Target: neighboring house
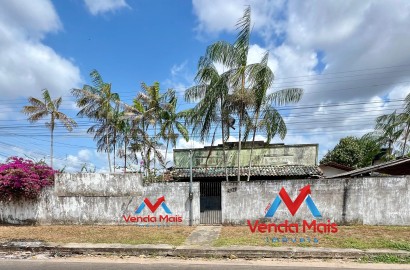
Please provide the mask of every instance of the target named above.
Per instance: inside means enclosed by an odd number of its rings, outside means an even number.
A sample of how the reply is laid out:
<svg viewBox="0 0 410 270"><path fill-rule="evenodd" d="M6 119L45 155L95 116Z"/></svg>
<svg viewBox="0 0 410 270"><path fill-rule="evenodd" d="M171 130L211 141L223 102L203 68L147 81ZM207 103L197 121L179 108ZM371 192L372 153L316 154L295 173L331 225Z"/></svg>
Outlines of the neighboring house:
<svg viewBox="0 0 410 270"><path fill-rule="evenodd" d="M354 170L355 169L350 167L334 162L330 162L323 164L319 165L319 167L323 173L323 176L326 177L330 177L336 175Z"/></svg>
<svg viewBox="0 0 410 270"><path fill-rule="evenodd" d="M372 176L395 175L397 176L402 175L410 175L410 158L405 157L390 161L362 168L342 173L327 177L328 178L343 178L356 177L369 176L374 175Z"/></svg>
<svg viewBox="0 0 410 270"><path fill-rule="evenodd" d="M304 178L317 178L322 174L317 165L318 151L318 144L284 145L286 144L267 144L262 141L255 141L252 158L251 180L299 179ZM190 152L192 149L192 154L193 180L202 182L215 181L225 181L225 171L222 144L217 146L191 149L174 149L174 166L172 174L175 181L185 181L189 180L190 172ZM229 180L237 181L237 142L229 142L225 144L227 169ZM242 143L242 149L240 154L241 172L242 180L246 180L248 173L248 169L252 142Z"/></svg>

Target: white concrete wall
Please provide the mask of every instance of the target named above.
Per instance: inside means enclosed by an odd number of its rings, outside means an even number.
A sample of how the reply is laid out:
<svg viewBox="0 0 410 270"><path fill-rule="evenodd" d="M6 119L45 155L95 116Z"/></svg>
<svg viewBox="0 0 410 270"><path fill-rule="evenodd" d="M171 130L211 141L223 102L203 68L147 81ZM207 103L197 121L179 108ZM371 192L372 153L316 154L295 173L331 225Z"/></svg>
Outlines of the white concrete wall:
<svg viewBox="0 0 410 270"><path fill-rule="evenodd" d="M255 220L264 219L266 206L273 201L283 186L292 200L296 199L300 189L308 184L311 184L311 196L322 216L324 221L330 220L339 224L400 225L410 225L410 176L405 177L395 177L339 179L322 179L240 182L222 182L222 220L224 224L246 224L246 219ZM135 215L136 208L147 198L154 204L159 197L165 196L166 203L174 215L182 216L183 220L182 224L178 223L171 225L188 225L190 202L188 198L189 183L156 183L144 186L139 175L133 174L122 175L118 174L64 174L57 176L55 186L44 190L37 201L25 201L5 203L0 203L0 223L23 224L104 224L137 225L136 223L126 223L122 216ZM286 206L282 202L273 218L273 222L309 220L314 219L304 202L295 216L291 216ZM199 183L195 182L193 186L193 225L199 224L200 212ZM146 215L157 216L166 214L160 206L154 214L146 207L140 215Z"/></svg>
<svg viewBox="0 0 410 270"><path fill-rule="evenodd" d="M323 175L324 177L328 177L343 173L347 172L348 171L336 168L330 166L320 165L319 168L323 171Z"/></svg>
<svg viewBox="0 0 410 270"><path fill-rule="evenodd" d="M123 215L135 215L136 208L147 198L154 204L159 197L165 196L165 200L173 215L182 216L183 222L170 225L189 225L189 209L190 205L188 197L189 183L154 183L143 187L141 177L135 174L122 175L118 174L63 174L56 177L55 186L44 190L37 201L25 201L5 203L0 203L0 223L23 224L102 224L137 225L137 223L127 223L123 220ZM193 224L199 224L199 183L193 183ZM146 207L140 215L158 216L165 213L160 206L154 214ZM138 223L140 225L146 223Z"/></svg>
<svg viewBox="0 0 410 270"><path fill-rule="evenodd" d="M223 182L222 187L222 219L224 224L246 224L246 220L257 220L264 219L266 206L274 200L283 186L292 200L296 199L300 189L310 183L311 188L311 196L322 216L324 221L330 220L337 223L342 224L397 225L410 225L410 177L389 177L387 178L370 178L303 180L266 181L244 182ZM271 222L282 222L286 219L290 221L299 222L304 219L309 220L314 219L306 204L302 204L298 212L293 217L282 202Z"/></svg>

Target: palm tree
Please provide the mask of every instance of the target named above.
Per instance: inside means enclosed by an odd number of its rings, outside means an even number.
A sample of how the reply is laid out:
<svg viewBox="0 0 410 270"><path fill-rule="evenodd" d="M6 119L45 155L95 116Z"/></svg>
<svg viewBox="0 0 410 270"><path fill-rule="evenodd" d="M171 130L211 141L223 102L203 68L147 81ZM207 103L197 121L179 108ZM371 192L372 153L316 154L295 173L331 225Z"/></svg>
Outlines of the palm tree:
<svg viewBox="0 0 410 270"><path fill-rule="evenodd" d="M30 117L28 119L29 123L34 123L50 115L50 122L46 122L46 127L50 128L51 134L50 159L50 165L53 169L53 144L54 140L53 138L53 134L56 124L56 120L60 121L64 125L66 129L70 132L77 126L76 122L63 113L58 110L60 106L62 101L62 97L52 100L48 90L44 89L42 94L43 98L43 101L34 97L30 97L28 100L31 105L24 106L22 112Z"/></svg>
<svg viewBox="0 0 410 270"><path fill-rule="evenodd" d="M225 143L229 136L229 112L227 109L226 103L229 90L228 83L228 78L226 73L220 75L216 69L212 61L202 56L199 61L199 68L195 80L198 84L190 88L185 91L185 101L195 101L201 98L201 100L191 111L189 122L194 125L192 131L197 131L200 135L201 140L204 141L209 135L212 124L219 123L215 127L214 135L211 141L215 140L216 129L220 123L222 130L222 146L226 181L229 181L228 177L226 159Z"/></svg>
<svg viewBox="0 0 410 270"><path fill-rule="evenodd" d="M376 122L375 129L373 132L368 133L363 136L363 139L369 139L375 141L379 146L387 147L388 151L387 156L384 158L390 159L394 158L394 146L398 141L403 131L400 127L401 121L400 123L400 118L396 111L390 114L382 115L376 118Z"/></svg>
<svg viewBox="0 0 410 270"><path fill-rule="evenodd" d="M174 91L170 93L169 107L168 110L163 110L161 113L161 121L162 119L161 129L160 133L163 139L167 141L166 145L165 160L166 162L168 153L169 141L173 147L175 147L177 138L178 138L180 133L186 141L189 141L188 131L184 125L178 120L183 117L181 113L176 113L177 99ZM179 133L178 135L175 131L176 128Z"/></svg>
<svg viewBox="0 0 410 270"><path fill-rule="evenodd" d="M242 18L238 21L237 26L239 33L236 40L233 44L223 41L219 41L209 46L207 49L205 57L214 62L223 64L228 69L227 73L230 80L231 87L233 88L233 99L237 107L236 111L239 117L238 160L238 182L240 179L240 156L242 136L242 129L244 118L248 116L246 111L249 107L249 100L245 100L244 97L250 97L249 90L252 86L248 84L254 80L250 77L252 74L251 70L257 68L255 67L259 64L247 65L247 58L249 50L249 46L251 29L251 8L248 6L245 10Z"/></svg>
<svg viewBox="0 0 410 270"><path fill-rule="evenodd" d="M303 93L303 89L296 88L284 89L273 93L267 96L267 91L273 83L274 75L268 65L269 52L266 52L260 64L256 65L252 65L249 69L251 74L249 77L253 86L252 91L254 98L254 102L253 106L254 112L254 119L251 128L253 132L252 144L250 153L247 182L250 180L252 160L253 151L256 132L258 130L264 130L267 135L267 143L269 143L272 137L279 133L281 140L285 137L287 132L286 125L280 114L275 108L274 106L278 106L285 105L289 103L294 103L299 101Z"/></svg>
<svg viewBox="0 0 410 270"><path fill-rule="evenodd" d="M117 133L118 135L116 140L119 146L120 147L124 147L118 151L119 153L119 157L124 157L124 173L126 173L127 167L127 150L129 146L130 140L132 138L131 133L131 122L129 118L125 116L125 111L123 111L118 114L117 113L117 118L116 125Z"/></svg>
<svg viewBox="0 0 410 270"><path fill-rule="evenodd" d="M377 118L376 121L375 131L373 134L376 138L376 140L382 144L387 144L389 149L393 148L394 144L398 145L399 151L398 155L405 156L408 142L410 134L410 92L406 97L404 101L404 105L403 112L399 113L395 111L391 114L383 115Z"/></svg>
<svg viewBox="0 0 410 270"><path fill-rule="evenodd" d="M142 114L142 128L147 132L149 126L153 126L154 130L153 142L158 140L157 127L162 125L162 115L164 110L169 110L172 106L166 101L172 96L174 92L169 88L166 93L162 94L160 92L160 85L157 81L152 86L148 86L144 83L140 84L143 91L139 93L137 97L134 101L134 105ZM153 149L147 148L145 153L157 153L157 148L154 152ZM154 170L156 167L156 162L157 158L154 157ZM154 143L149 143L149 145L159 145ZM149 159L146 161L150 162Z"/></svg>
<svg viewBox="0 0 410 270"><path fill-rule="evenodd" d="M404 108L403 113L400 114L400 120L402 128L402 132L403 142L404 140L402 147L402 155L403 157L406 153L406 149L410 135L410 93L405 97Z"/></svg>
<svg viewBox="0 0 410 270"><path fill-rule="evenodd" d="M72 93L77 99L77 106L82 109L76 115L83 117L85 116L98 122L97 124L87 130L88 133L95 133L94 139L98 141L99 143L98 151L105 151L107 152L109 168L111 173L111 166L110 153L112 150L112 137L110 140L110 131L113 131L113 120L115 112L113 104L118 104L120 101L119 94L111 92L111 84L104 82L97 70L93 70L90 74L93 82L92 86L88 85L84 85L82 89L73 89Z"/></svg>

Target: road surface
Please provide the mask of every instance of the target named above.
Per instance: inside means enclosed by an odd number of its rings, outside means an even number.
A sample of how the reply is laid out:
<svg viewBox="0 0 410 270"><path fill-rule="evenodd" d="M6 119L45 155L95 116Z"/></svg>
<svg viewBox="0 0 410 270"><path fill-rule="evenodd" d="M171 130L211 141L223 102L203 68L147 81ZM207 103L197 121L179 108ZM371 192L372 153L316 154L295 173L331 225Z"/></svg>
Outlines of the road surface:
<svg viewBox="0 0 410 270"><path fill-rule="evenodd" d="M345 262L341 261L337 262L309 261L296 261L290 260L286 261L264 260L257 261L235 260L184 260L160 258L154 259L144 259L136 258L130 259L108 258L83 258L77 259L70 258L66 259L29 259L25 260L17 259L0 259L0 270L21 270L25 269L36 270L58 270L62 269L83 270L106 270L110 269L121 270L135 269L148 270L173 269L183 270L204 269L221 270L225 269L230 270L263 270L267 269L284 270L293 270L312 269L316 270L339 269L361 270L374 269L410 269L410 265L394 265L372 264L362 264Z"/></svg>

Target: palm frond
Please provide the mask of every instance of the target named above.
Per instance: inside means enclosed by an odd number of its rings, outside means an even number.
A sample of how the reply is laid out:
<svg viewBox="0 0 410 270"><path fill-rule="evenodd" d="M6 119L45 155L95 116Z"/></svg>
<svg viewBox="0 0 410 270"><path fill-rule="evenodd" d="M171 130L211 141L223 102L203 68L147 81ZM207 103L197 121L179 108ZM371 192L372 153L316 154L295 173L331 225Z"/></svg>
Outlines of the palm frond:
<svg viewBox="0 0 410 270"><path fill-rule="evenodd" d="M404 112L410 115L410 93L406 96L405 101L404 108Z"/></svg>
<svg viewBox="0 0 410 270"><path fill-rule="evenodd" d="M235 49L238 53L237 52L238 56L237 59L240 60L239 66L246 66L247 57L249 49L249 43L251 31L251 8L249 5L245 10L243 15L241 19L239 20L237 24L237 28L239 31L239 33L236 40L234 44Z"/></svg>
<svg viewBox="0 0 410 270"><path fill-rule="evenodd" d="M290 103L295 103L299 102L302 97L303 93L303 89L299 88L290 88L286 89L283 89L275 92L267 96L267 103L271 103L276 106L280 106L289 104Z"/></svg>
<svg viewBox="0 0 410 270"><path fill-rule="evenodd" d="M27 120L31 123L37 122L38 121L44 118L49 114L48 111L36 111L38 112L34 112L31 114L30 115Z"/></svg>
<svg viewBox="0 0 410 270"><path fill-rule="evenodd" d="M61 112L55 112L55 119L59 120L64 125L67 130L71 132L75 126L76 127L77 127L77 123L72 119L68 117L68 116Z"/></svg>

